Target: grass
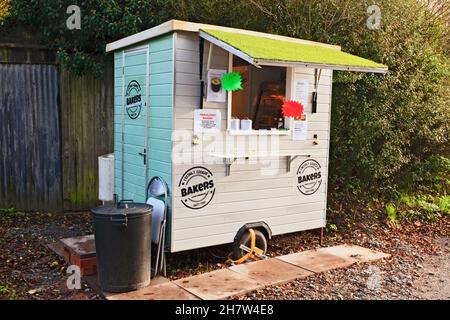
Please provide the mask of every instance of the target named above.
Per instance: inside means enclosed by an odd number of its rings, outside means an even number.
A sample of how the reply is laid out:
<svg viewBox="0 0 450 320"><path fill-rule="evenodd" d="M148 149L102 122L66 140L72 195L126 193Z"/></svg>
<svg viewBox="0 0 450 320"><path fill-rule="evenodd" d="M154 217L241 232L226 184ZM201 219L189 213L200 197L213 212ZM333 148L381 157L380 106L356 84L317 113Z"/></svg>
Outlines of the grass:
<svg viewBox="0 0 450 320"><path fill-rule="evenodd" d="M21 215L24 214L18 211L13 208L9 208L5 209L6 208L0 208L0 218L3 217L7 217L11 218L12 217L16 217Z"/></svg>
<svg viewBox="0 0 450 320"><path fill-rule="evenodd" d="M395 205L391 203L388 203L385 208L386 214L388 218L388 219L391 223L395 225L398 221L397 216L397 209Z"/></svg>
<svg viewBox="0 0 450 320"><path fill-rule="evenodd" d="M402 218L407 219L416 219L430 221L434 221L442 217L443 214L450 214L450 196L446 195L437 196L429 195L410 195L404 194L399 198L398 203L398 207Z"/></svg>
<svg viewBox="0 0 450 320"><path fill-rule="evenodd" d="M437 202L438 202L438 208L444 212L448 214L450 214L450 196L443 196L445 197L441 197Z"/></svg>
<svg viewBox="0 0 450 320"><path fill-rule="evenodd" d="M15 290L11 288L6 285L0 285L0 298L10 300L15 300L19 297L18 296Z"/></svg>
<svg viewBox="0 0 450 320"><path fill-rule="evenodd" d="M327 231L338 232L338 228L336 224L329 224L327 228Z"/></svg>
<svg viewBox="0 0 450 320"><path fill-rule="evenodd" d="M259 36L240 34L208 29L203 31L223 42L245 53L249 56L257 60L272 60L290 62L298 62L357 67L370 68L379 68L388 69L385 65L331 48L312 44L305 44L281 40L271 39Z"/></svg>

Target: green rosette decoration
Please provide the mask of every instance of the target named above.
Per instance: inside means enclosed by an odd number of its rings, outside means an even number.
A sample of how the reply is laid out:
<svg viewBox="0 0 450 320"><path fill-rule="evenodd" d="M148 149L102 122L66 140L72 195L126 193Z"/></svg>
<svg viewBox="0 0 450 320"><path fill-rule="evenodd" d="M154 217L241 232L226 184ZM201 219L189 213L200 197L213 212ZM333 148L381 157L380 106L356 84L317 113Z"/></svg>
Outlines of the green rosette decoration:
<svg viewBox="0 0 450 320"><path fill-rule="evenodd" d="M242 84L242 77L240 73L238 72L233 72L225 74L222 77L222 88L226 91L236 91L241 90L243 89Z"/></svg>

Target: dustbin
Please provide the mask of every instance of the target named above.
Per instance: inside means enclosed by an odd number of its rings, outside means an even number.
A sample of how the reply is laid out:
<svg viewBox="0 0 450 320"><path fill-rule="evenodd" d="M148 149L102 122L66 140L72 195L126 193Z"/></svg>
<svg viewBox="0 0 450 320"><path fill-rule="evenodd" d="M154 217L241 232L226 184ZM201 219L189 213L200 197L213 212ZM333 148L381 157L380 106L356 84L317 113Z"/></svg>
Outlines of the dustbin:
<svg viewBox="0 0 450 320"><path fill-rule="evenodd" d="M150 284L151 266L151 218L153 209L150 205L130 202L120 202L117 204L97 207L91 210L94 217L94 224L97 261L97 269L99 285L104 291L116 293L137 290Z"/></svg>

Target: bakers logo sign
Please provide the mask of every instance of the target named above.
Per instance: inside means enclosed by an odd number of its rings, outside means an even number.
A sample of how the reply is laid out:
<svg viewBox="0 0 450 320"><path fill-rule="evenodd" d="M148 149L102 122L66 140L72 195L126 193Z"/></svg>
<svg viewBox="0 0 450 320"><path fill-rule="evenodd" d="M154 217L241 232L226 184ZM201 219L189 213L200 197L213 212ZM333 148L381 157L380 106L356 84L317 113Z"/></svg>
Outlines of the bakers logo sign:
<svg viewBox="0 0 450 320"><path fill-rule="evenodd" d="M196 210L201 209L207 206L212 200L215 194L215 186L214 182L213 175L209 170L203 167L195 167L188 170L182 177L179 184L181 196L181 202L188 208Z"/></svg>
<svg viewBox="0 0 450 320"><path fill-rule="evenodd" d="M309 159L302 163L297 171L297 178L298 180L297 187L300 192L305 195L311 195L317 192L320 187L322 183L323 177L321 165L315 160Z"/></svg>
<svg viewBox="0 0 450 320"><path fill-rule="evenodd" d="M125 98L126 100L126 110L129 117L134 120L138 118L141 112L142 108L142 100L141 87L139 83L135 80L132 80L128 85L126 92Z"/></svg>

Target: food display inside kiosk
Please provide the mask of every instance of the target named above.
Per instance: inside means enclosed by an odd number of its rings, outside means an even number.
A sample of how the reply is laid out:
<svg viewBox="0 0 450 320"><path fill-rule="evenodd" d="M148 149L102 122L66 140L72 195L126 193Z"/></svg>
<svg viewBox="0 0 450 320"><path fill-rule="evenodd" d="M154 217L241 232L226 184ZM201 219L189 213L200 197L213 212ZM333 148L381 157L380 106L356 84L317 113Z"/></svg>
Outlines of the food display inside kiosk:
<svg viewBox="0 0 450 320"><path fill-rule="evenodd" d="M258 68L235 56L233 62L233 72L239 72L242 77L242 89L232 92L231 114L232 118L232 131L267 130L285 130L284 117L282 111L283 102L286 98L286 67L268 67Z"/></svg>

